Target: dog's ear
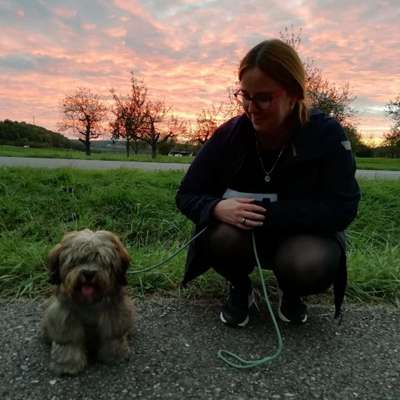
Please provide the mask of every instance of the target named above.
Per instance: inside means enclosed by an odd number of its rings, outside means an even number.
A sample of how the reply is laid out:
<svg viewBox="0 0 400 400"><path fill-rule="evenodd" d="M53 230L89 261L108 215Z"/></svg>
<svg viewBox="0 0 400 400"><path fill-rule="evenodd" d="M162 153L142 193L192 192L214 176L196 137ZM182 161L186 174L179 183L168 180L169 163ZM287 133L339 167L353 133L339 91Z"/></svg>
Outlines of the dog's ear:
<svg viewBox="0 0 400 400"><path fill-rule="evenodd" d="M59 266L59 256L61 252L62 248L62 244L58 244L49 252L48 259L48 264L49 283L57 285L61 283L60 271Z"/></svg>
<svg viewBox="0 0 400 400"><path fill-rule="evenodd" d="M126 273L128 268L130 264L131 259L126 249L121 242L117 236L113 235L113 241L117 254L119 262L119 267L116 273L118 283L123 286L127 285L127 275Z"/></svg>

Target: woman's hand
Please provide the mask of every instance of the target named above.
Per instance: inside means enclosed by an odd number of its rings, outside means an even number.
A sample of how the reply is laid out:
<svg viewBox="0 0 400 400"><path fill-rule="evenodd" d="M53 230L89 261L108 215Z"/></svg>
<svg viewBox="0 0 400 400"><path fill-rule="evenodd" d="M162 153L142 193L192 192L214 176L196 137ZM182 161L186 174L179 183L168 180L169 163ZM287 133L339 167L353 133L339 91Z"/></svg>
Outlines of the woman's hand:
<svg viewBox="0 0 400 400"><path fill-rule="evenodd" d="M214 207L213 214L217 220L230 224L242 229L251 230L257 227L262 226L265 219L265 215L266 209L263 207L253 203L255 199L247 198L231 198L222 200Z"/></svg>

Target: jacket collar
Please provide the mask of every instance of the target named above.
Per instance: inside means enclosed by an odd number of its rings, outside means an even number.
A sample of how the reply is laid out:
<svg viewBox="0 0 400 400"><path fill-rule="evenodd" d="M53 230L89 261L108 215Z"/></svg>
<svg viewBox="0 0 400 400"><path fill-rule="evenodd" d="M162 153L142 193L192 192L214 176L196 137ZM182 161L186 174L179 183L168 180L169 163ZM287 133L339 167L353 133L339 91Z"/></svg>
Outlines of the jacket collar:
<svg viewBox="0 0 400 400"><path fill-rule="evenodd" d="M310 117L308 122L302 126L296 127L289 142L289 148L290 160L311 160L319 158L326 152L328 147L326 135L324 135L324 127L328 118L324 113L317 109L312 109L310 112ZM235 118L235 124L241 139L240 141L242 145L254 143L254 129L248 117L244 114L237 118Z"/></svg>
<svg viewBox="0 0 400 400"><path fill-rule="evenodd" d="M326 121L326 115L318 110L311 110L309 121L305 124L297 128L292 137L291 144L290 143L293 157L299 160L309 160L321 157L327 150L326 137L324 137L324 121Z"/></svg>

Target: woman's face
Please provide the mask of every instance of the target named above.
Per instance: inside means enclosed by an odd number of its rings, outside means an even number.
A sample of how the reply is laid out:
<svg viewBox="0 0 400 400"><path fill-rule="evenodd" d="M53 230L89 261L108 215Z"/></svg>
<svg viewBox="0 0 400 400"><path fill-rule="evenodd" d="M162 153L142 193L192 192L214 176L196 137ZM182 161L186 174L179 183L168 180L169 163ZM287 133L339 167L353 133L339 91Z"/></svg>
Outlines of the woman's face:
<svg viewBox="0 0 400 400"><path fill-rule="evenodd" d="M286 119L293 109L296 99L288 94L282 86L267 75L258 68L254 67L244 72L241 79L239 95L245 112L251 121L254 128L257 132L263 135L274 136L279 136L282 132L283 125Z"/></svg>

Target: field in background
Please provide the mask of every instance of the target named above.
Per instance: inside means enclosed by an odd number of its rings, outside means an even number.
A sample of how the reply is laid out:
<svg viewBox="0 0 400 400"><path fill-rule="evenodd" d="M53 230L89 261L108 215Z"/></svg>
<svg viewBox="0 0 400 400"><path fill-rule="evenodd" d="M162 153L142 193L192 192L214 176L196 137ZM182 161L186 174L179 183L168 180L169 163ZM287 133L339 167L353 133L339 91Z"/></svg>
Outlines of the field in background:
<svg viewBox="0 0 400 400"><path fill-rule="evenodd" d="M376 170L387 170L400 171L400 158L362 158L356 158L357 169Z"/></svg>
<svg viewBox="0 0 400 400"><path fill-rule="evenodd" d="M183 172L145 172L133 170L105 171L49 170L22 168L1 168L0 180L0 296L35 296L49 292L50 287L47 282L46 267L47 252L62 238L64 232L84 228L112 230L121 236L132 257L133 263L131 271L154 264L165 258L189 239L192 227L191 223L176 210L174 196ZM363 196L358 217L348 231L349 245L349 294L353 299L366 300L383 300L395 303L399 301L400 280L400 181L360 181ZM153 291L174 293L178 290L186 256L184 251L160 269L147 274L129 276L129 285L137 294L149 293ZM213 273L209 272L196 281L190 290L184 293L189 296L220 296L225 285L222 279ZM268 272L272 288L275 283Z"/></svg>
<svg viewBox="0 0 400 400"><path fill-rule="evenodd" d="M118 152L94 150L90 156L88 156L83 152L75 150L52 148L27 148L12 146L0 145L0 156L21 157L33 157L74 159L95 160L118 161L134 161L157 162L190 163L194 157L188 156L182 156L182 157L163 155L159 155L154 159L152 159L150 154L136 154L131 153L129 159L126 155L126 153Z"/></svg>
<svg viewBox="0 0 400 400"><path fill-rule="evenodd" d="M69 150L53 148L26 148L0 145L0 156L31 157L57 158L76 159L104 160L127 161L172 162L177 163L190 163L194 157L188 156L177 157L175 156L159 155L154 159L148 154L131 155L128 159L125 153L117 153L109 151L95 151L91 156L87 156L82 152L74 150ZM400 171L400 159L382 158L357 158L356 160L358 169L394 170Z"/></svg>

